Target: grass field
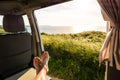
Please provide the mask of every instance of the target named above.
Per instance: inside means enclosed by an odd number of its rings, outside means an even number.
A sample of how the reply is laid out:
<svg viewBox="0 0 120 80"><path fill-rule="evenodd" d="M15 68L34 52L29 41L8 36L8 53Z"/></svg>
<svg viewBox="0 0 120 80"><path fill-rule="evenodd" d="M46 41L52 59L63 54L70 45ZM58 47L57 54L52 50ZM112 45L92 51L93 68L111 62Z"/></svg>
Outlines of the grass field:
<svg viewBox="0 0 120 80"><path fill-rule="evenodd" d="M74 34L48 34L42 33L42 37L43 43L45 47L45 50L49 51L50 57L49 67L50 69L49 73L52 77L53 76L64 79L65 80L103 80L104 76L105 65L104 67L104 65L100 67L98 66L99 64L98 58L99 52L105 38L106 34L107 33L95 31L91 31L89 32L85 32Z"/></svg>

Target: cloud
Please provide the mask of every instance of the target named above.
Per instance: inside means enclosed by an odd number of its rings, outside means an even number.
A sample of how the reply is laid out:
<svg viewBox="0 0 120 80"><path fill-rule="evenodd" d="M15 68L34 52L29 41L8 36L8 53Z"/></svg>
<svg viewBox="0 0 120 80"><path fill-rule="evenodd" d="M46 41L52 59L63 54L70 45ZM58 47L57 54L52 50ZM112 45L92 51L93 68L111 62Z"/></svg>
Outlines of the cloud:
<svg viewBox="0 0 120 80"><path fill-rule="evenodd" d="M68 2L57 5L42 9L38 10L36 13L38 17L39 24L44 25L44 24L56 26L62 25L65 26L73 26L78 25L76 26L86 25L84 26L88 25L99 26L104 26L105 24L102 17L99 5L98 6L97 0L75 0Z"/></svg>

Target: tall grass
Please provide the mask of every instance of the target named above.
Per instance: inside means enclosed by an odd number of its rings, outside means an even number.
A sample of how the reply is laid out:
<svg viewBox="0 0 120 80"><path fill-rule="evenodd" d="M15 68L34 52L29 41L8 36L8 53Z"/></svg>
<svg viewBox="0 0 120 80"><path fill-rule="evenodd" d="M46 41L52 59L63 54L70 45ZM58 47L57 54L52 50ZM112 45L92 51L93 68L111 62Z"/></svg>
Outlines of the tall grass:
<svg viewBox="0 0 120 80"><path fill-rule="evenodd" d="M49 74L52 76L58 77L63 79L66 80L103 80L104 76L104 70L105 66L104 65L101 67L98 66L98 59L99 51L105 38L106 34L107 33L101 32L92 31L90 32L85 32L74 34L42 34L42 40L45 47L45 50L49 51L50 57L49 67L50 69Z"/></svg>

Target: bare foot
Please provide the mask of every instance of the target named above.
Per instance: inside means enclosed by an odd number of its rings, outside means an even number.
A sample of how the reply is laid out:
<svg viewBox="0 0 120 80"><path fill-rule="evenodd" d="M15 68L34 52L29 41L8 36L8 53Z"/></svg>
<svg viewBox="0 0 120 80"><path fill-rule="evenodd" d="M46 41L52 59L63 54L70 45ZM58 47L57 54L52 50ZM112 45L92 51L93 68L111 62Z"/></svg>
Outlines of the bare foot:
<svg viewBox="0 0 120 80"><path fill-rule="evenodd" d="M49 55L47 51L46 51L39 57L35 57L33 60L33 64L36 70L37 75L43 67L45 67L47 72L49 71L48 67Z"/></svg>
<svg viewBox="0 0 120 80"><path fill-rule="evenodd" d="M33 64L36 70L36 73L37 75L42 68L42 62L40 58L38 57L34 57L33 62Z"/></svg>

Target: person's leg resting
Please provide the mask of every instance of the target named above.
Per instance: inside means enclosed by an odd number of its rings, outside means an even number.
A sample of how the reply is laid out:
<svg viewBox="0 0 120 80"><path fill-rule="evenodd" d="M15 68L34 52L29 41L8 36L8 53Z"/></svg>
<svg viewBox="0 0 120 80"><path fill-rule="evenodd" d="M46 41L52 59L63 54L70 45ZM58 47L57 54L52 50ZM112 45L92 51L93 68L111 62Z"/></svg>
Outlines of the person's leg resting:
<svg viewBox="0 0 120 80"><path fill-rule="evenodd" d="M34 80L47 80L47 76L46 75L49 69L48 68L49 55L47 51L45 51L40 57L36 57L33 59L33 63L36 70L36 76Z"/></svg>

